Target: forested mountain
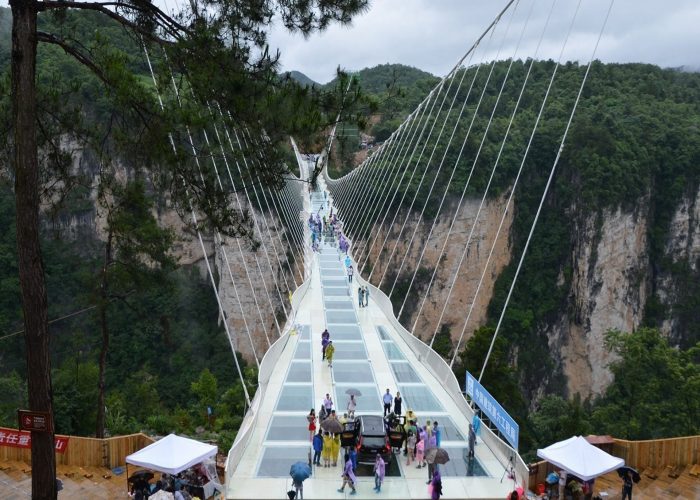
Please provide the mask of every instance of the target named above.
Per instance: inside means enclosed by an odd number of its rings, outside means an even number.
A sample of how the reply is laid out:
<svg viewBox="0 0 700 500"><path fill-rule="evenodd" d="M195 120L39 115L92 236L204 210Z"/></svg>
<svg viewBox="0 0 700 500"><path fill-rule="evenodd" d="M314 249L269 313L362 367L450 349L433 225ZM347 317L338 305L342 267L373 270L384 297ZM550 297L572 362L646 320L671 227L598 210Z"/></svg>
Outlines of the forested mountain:
<svg viewBox="0 0 700 500"><path fill-rule="evenodd" d="M304 74L298 71L285 72L283 76L287 76L292 79L296 81L300 84L304 86L319 86L319 84Z"/></svg>
<svg viewBox="0 0 700 500"><path fill-rule="evenodd" d="M593 64L549 194L504 321L496 350L499 360L484 376L487 384L523 422L525 447L544 445L554 436L544 427L565 428L558 437L590 431L638 439L699 432L700 397L685 398L699 379L700 303L700 165L700 75L641 64ZM467 178L466 205L478 205L489 179L529 61L515 61L490 125L488 120L509 64L498 62L488 83L487 72L469 69L464 81L476 80L464 115L474 114L482 87L487 86L462 156L454 144L446 152L448 132L441 137L435 151L418 148L403 163L421 168L392 206L381 209L411 221L402 236L396 227L379 228L390 237L386 245L402 244L417 223L417 240L423 245L435 217L439 225L427 246L438 249ZM459 353L462 363L455 371L462 381L465 368L478 372L520 256L584 69L571 62L560 68L519 183L497 266L487 277L485 306L475 312L477 326L469 328L467 349ZM497 226L530 133L532 116L536 117L554 62L536 61L488 193L484 219ZM461 270L462 295L453 299L434 346L446 355L453 353L471 297L488 249L479 248ZM396 280L392 301L399 312L421 250L415 243L400 276L395 276L402 256L373 253L367 266L388 270L383 286L387 294ZM462 250L449 247L415 332L428 340L446 297L446 285ZM416 319L417 290L423 290L438 263L436 255L423 261L401 319L409 329ZM426 130L436 123L451 132L460 106L447 113L447 108L427 122ZM414 108L408 102L390 99L396 124ZM632 391L628 374L637 371L637 364L646 366L647 378ZM453 166L457 169L449 187L445 211L436 213ZM462 120L456 133L460 145L470 120ZM457 92L456 102L467 100L467 84ZM673 424L667 418L673 407L682 408ZM469 234L470 225L459 225L454 234ZM430 172L429 181L418 183L424 167ZM608 330L618 330L631 335L605 336ZM475 215L463 207L465 224ZM558 412L569 421L565 425L552 416ZM432 178L437 177L433 194L427 198ZM386 123L380 112L374 131ZM380 190L382 186L367 184L362 190ZM420 84L431 88L435 81L419 79ZM348 171L350 160L333 175ZM650 356L637 356L642 345ZM479 148L488 126L488 140ZM542 394L557 396L542 401ZM415 223L424 207L423 219Z"/></svg>

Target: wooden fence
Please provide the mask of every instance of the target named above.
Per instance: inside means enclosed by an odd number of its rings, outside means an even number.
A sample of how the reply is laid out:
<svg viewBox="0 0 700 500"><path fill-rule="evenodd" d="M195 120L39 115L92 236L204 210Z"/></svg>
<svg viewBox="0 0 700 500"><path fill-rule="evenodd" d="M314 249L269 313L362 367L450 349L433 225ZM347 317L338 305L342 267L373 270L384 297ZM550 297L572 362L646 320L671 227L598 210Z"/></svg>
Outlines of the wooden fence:
<svg viewBox="0 0 700 500"><path fill-rule="evenodd" d="M637 469L641 472L649 467L654 468L669 466L683 466L700 463L700 436L690 436L677 438L639 441L632 441L613 439L612 455L624 459L626 464ZM529 485L532 490L537 484L544 483L547 473L560 469L545 461L541 461L530 465Z"/></svg>
<svg viewBox="0 0 700 500"><path fill-rule="evenodd" d="M685 437L655 440L633 441L614 439L613 450L613 455L624 459L626 464L636 468L640 471L648 467L681 466L700 463L700 436Z"/></svg>
<svg viewBox="0 0 700 500"><path fill-rule="evenodd" d="M70 436L65 454L56 453L56 464L82 466L95 466L112 468L125 465L126 456L154 442L151 438L141 433L102 439ZM0 461L21 461L29 464L31 460L31 453L30 449L1 446L0 451Z"/></svg>

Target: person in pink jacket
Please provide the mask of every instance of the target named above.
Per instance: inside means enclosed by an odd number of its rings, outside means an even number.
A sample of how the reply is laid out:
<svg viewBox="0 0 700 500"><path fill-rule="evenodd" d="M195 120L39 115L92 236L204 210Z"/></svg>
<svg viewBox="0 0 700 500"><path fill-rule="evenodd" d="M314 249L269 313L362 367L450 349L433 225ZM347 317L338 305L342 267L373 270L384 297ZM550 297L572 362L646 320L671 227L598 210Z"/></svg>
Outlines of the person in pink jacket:
<svg viewBox="0 0 700 500"><path fill-rule="evenodd" d="M424 440L420 434L418 440L416 444L416 457L415 457L418 464L417 468L421 468L423 464L424 460L425 441Z"/></svg>

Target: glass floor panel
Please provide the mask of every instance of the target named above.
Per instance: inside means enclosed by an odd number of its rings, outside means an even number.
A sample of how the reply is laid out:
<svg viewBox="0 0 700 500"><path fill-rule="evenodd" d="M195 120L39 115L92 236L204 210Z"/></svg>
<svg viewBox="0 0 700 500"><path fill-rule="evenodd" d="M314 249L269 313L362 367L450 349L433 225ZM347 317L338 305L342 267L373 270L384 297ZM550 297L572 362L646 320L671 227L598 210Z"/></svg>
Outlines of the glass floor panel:
<svg viewBox="0 0 700 500"><path fill-rule="evenodd" d="M308 458L309 446L294 446L292 447L266 447L259 465L257 475L259 477L280 477L289 478L290 465L298 461L307 462Z"/></svg>
<svg viewBox="0 0 700 500"><path fill-rule="evenodd" d="M320 267L322 272L333 271L340 271L344 272L346 270L342 266L341 262L337 261L337 259L331 259L327 260L321 260ZM322 276L322 279L339 279L341 278L335 277Z"/></svg>
<svg viewBox="0 0 700 500"><path fill-rule="evenodd" d="M489 476L476 458L468 459L468 447L446 447L444 448L448 453L451 459L447 464L439 465L439 470L442 476L457 476L461 477L468 476Z"/></svg>
<svg viewBox="0 0 700 500"><path fill-rule="evenodd" d="M360 362L351 361L351 362L334 363L333 370L334 380L338 383L374 383L374 377L369 362L366 361ZM339 344L336 350L336 355L342 348L348 344Z"/></svg>
<svg viewBox="0 0 700 500"><path fill-rule="evenodd" d="M344 277L348 275L345 270L339 267L330 268L326 268L322 267L321 270L321 279L335 278L340 277Z"/></svg>
<svg viewBox="0 0 700 500"><path fill-rule="evenodd" d="M344 299L334 300L330 299L324 301L324 308L331 310L350 310L350 311L354 310L354 305L352 300L348 299Z"/></svg>
<svg viewBox="0 0 700 500"><path fill-rule="evenodd" d="M399 389L402 394L405 408L412 408L416 413L435 411L442 411L443 409L438 401L429 389L425 385L417 386L413 386L399 385Z"/></svg>
<svg viewBox="0 0 700 500"><path fill-rule="evenodd" d="M298 333L300 340L310 340L310 335L311 329L310 325L301 325L298 329Z"/></svg>
<svg viewBox="0 0 700 500"><path fill-rule="evenodd" d="M324 288L327 287L345 287L347 284L347 280L343 278L327 278L322 280L322 284Z"/></svg>
<svg viewBox="0 0 700 500"><path fill-rule="evenodd" d="M369 412L380 413L384 410L376 385L370 385L344 384L338 383L335 388L335 398L337 411L341 414L345 413L349 397L346 393L347 390L353 388L360 391L361 395L356 397L357 403L356 414Z"/></svg>
<svg viewBox="0 0 700 500"><path fill-rule="evenodd" d="M349 290L345 287L334 287L330 288L323 288L323 295L327 297L345 297L349 296Z"/></svg>
<svg viewBox="0 0 700 500"><path fill-rule="evenodd" d="M368 358L367 352L363 342L356 342L338 341L333 344L335 347L334 360L367 360ZM333 337L337 339L337 337Z"/></svg>
<svg viewBox="0 0 700 500"><path fill-rule="evenodd" d="M289 370L287 374L286 382L305 382L312 383L311 363L306 361L297 361L290 363Z"/></svg>
<svg viewBox="0 0 700 500"><path fill-rule="evenodd" d="M293 359L311 359L311 349L310 342L298 342Z"/></svg>
<svg viewBox="0 0 700 500"><path fill-rule="evenodd" d="M293 441L303 441L309 439L308 422L305 416L277 416L273 416L265 440Z"/></svg>
<svg viewBox="0 0 700 500"><path fill-rule="evenodd" d="M312 385L305 385L293 386L287 385L282 388L275 410L278 411L303 411L308 413L313 406L313 402Z"/></svg>
<svg viewBox="0 0 700 500"><path fill-rule="evenodd" d="M391 368L398 383L418 383L422 382L421 378L417 374L409 362L395 362L390 363Z"/></svg>
<svg viewBox="0 0 700 500"><path fill-rule="evenodd" d="M327 322L330 323L357 324L358 320L356 314L352 311L326 310L326 314Z"/></svg>
<svg viewBox="0 0 700 500"><path fill-rule="evenodd" d="M328 329L331 335L331 340L338 340L357 341L362 340L362 336L360 328L357 326L351 325L347 325L329 324Z"/></svg>
<svg viewBox="0 0 700 500"><path fill-rule="evenodd" d="M441 441L451 441L466 440L465 435L468 433L466 428L464 433L460 432L452 419L448 415L438 416L425 416L421 415L420 419L423 424L427 419L432 422L437 421L441 430Z"/></svg>
<svg viewBox="0 0 700 500"><path fill-rule="evenodd" d="M376 328L381 340L392 340L389 336L387 330L382 326L377 326Z"/></svg>
<svg viewBox="0 0 700 500"><path fill-rule="evenodd" d="M387 359L391 361L392 360L405 360L403 353L397 348L393 342L382 342L382 345L385 351Z"/></svg>

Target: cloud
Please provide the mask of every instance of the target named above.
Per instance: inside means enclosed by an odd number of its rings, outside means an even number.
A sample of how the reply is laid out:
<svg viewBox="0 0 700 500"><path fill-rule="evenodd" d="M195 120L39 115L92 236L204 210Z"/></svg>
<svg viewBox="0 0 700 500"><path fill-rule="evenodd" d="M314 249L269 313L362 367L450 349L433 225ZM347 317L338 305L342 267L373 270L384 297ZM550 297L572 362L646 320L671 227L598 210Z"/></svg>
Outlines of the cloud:
<svg viewBox="0 0 700 500"><path fill-rule="evenodd" d="M448 0L374 0L368 12L356 18L350 27L333 26L323 33L314 35L307 39L287 33L282 26L274 26L270 34L270 45L281 50L283 70L300 70L314 80L324 83L333 78L336 66L353 71L385 63L400 63L414 66L440 76L446 74L493 20L507 2ZM618 0L614 5L596 57L607 62L647 62L666 67L700 64L700 56L696 49L700 44L700 6L695 0L678 0L662 3L655 0ZM532 56L543 31L550 8L553 4L552 16L544 34L538 57L558 59L566 33L574 18L576 2L565 0L521 0L502 19L493 35L485 38L474 57L474 62L495 57L503 59L514 54L520 58ZM583 0L574 21L572 32L563 55L564 60L588 61L609 4L609 0ZM522 33L522 41L516 53L516 46Z"/></svg>

